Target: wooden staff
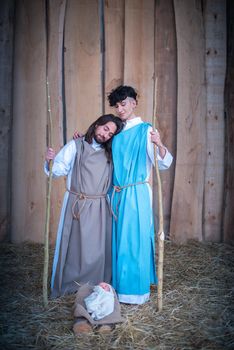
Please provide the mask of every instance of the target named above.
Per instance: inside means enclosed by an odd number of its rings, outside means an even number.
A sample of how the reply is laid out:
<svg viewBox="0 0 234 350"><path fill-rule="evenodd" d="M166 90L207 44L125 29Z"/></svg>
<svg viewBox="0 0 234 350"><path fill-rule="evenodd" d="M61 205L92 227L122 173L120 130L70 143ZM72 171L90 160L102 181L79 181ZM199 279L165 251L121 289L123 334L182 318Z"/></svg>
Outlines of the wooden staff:
<svg viewBox="0 0 234 350"><path fill-rule="evenodd" d="M162 191L162 187L157 158L157 147L154 143L154 153L155 171L157 180L158 190L158 201L159 221L159 225L157 238L158 254L158 274L157 299L157 303L158 311L162 310L163 301L162 301L163 279L163 270L164 248L164 233L163 212ZM157 96L157 76L155 79L155 96L154 100L153 123L153 129L156 129L156 118Z"/></svg>
<svg viewBox="0 0 234 350"><path fill-rule="evenodd" d="M50 197L51 199L52 177L52 166L53 164L52 159L49 163L49 175L47 183L46 206L46 220L45 224L44 241L44 260L43 283L43 299L45 308L48 304L48 277L49 255L49 232L50 214L51 202ZM49 87L48 76L47 78L46 84L47 90L47 107L48 123L47 127L48 137L48 146L52 148L52 120L51 111L50 96Z"/></svg>

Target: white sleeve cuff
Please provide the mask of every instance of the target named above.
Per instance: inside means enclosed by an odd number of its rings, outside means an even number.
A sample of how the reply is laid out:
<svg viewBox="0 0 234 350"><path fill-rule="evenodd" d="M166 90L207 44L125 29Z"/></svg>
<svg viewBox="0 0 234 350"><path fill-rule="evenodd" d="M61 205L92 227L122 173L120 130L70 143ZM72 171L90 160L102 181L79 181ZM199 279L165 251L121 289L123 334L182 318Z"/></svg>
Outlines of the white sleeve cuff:
<svg viewBox="0 0 234 350"><path fill-rule="evenodd" d="M160 171L161 170L169 168L172 162L173 158L171 154L165 146L166 153L163 159L159 153L158 147L156 147L157 151L157 158ZM149 127L147 135L147 152L149 159L153 165L155 165L154 158L154 145L151 141L150 136L150 132L152 129L152 127Z"/></svg>

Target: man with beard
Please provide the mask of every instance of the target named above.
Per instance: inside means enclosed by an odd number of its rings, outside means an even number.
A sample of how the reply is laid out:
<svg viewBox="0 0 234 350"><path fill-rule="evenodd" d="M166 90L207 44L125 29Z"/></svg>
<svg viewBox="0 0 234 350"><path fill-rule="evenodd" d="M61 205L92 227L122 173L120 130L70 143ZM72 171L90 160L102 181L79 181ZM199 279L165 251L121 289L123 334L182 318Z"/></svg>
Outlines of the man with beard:
<svg viewBox="0 0 234 350"><path fill-rule="evenodd" d="M67 176L67 190L65 195L58 228L51 283L52 297L56 297L77 291L80 285L89 282L94 285L104 281L109 283L111 279L111 213L107 197L107 193L111 184L112 178L112 165L111 142L114 135L120 132L122 128L122 124L121 120L113 115L109 114L100 117L89 127L84 137L68 142L60 151L56 156L53 148L48 148L46 154L45 173L49 175L49 162L53 159L53 164L52 171L53 177Z"/></svg>

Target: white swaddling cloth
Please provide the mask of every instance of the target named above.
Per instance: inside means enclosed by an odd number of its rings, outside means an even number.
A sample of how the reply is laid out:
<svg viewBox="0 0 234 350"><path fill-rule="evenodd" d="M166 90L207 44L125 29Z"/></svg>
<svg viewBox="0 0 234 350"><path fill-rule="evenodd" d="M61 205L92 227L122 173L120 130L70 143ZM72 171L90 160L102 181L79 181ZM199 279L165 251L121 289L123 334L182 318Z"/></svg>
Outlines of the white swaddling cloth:
<svg viewBox="0 0 234 350"><path fill-rule="evenodd" d="M91 317L95 320L99 320L106 316L110 314L114 311L114 295L111 285L109 291L103 289L101 286L97 285L98 286L95 286L92 293L87 297L84 300L86 307L87 311L91 314Z"/></svg>

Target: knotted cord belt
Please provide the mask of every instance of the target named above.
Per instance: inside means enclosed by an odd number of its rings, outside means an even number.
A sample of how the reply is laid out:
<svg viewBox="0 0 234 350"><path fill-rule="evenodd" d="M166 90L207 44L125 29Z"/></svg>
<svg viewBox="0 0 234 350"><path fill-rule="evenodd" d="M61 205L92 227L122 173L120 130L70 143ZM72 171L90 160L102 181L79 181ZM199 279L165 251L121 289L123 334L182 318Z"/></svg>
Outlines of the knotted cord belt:
<svg viewBox="0 0 234 350"><path fill-rule="evenodd" d="M67 189L68 192L73 194L77 197L76 198L72 206L72 214L74 219L79 220L80 218L81 213L85 205L87 199L95 199L106 198L106 194L93 195L89 195L84 193L78 193L71 190ZM83 202L81 207L78 211L76 215L75 211L75 207L79 200L83 200Z"/></svg>
<svg viewBox="0 0 234 350"><path fill-rule="evenodd" d="M118 202L116 206L116 214L114 213L113 206L113 202L114 196L116 192L118 193L122 191L122 190L127 188L130 187L147 183L149 183L149 181L142 181L140 182L139 182L122 186L119 186L113 185L113 190L111 198L111 211L113 216L115 220L117 220L118 208L120 201L120 197L118 201Z"/></svg>

